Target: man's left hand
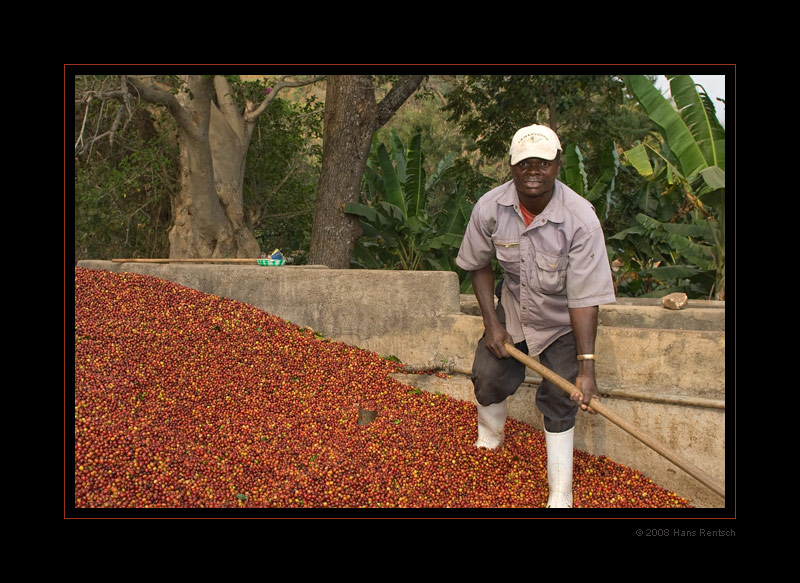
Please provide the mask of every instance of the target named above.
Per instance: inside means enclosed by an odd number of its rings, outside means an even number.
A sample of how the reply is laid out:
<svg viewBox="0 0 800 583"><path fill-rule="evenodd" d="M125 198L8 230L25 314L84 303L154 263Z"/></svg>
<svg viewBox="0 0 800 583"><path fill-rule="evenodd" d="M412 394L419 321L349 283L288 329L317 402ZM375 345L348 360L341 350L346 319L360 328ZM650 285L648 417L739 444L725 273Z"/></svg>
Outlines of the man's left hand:
<svg viewBox="0 0 800 583"><path fill-rule="evenodd" d="M596 412L588 405L595 396L599 402L600 396L596 381L593 375L580 375L579 373L575 384L580 391L572 394L571 399L579 405L581 409L593 414Z"/></svg>

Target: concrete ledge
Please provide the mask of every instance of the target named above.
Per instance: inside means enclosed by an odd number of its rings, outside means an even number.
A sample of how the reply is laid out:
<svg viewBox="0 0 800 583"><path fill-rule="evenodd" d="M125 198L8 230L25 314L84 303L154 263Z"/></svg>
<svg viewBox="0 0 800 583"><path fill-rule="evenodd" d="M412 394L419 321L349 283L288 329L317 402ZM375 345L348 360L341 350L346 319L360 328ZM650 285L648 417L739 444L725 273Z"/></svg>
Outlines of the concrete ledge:
<svg viewBox="0 0 800 583"><path fill-rule="evenodd" d="M724 332L725 328L725 307L698 305L697 301L690 300L689 306L681 310L673 310L665 309L661 305L616 303L600 307L599 324L607 326L617 326L637 328L651 328L685 330L717 331Z"/></svg>
<svg viewBox="0 0 800 583"><path fill-rule="evenodd" d="M688 306L681 310L670 310L663 308L660 299L642 298L618 298L616 303L600 306L599 321L600 326L613 326L618 327L716 331L725 332L725 303L720 301L698 300L690 300ZM474 296L462 294L460 298L462 312L472 315L480 315L480 309Z"/></svg>
<svg viewBox="0 0 800 583"><path fill-rule="evenodd" d="M374 335L376 329L394 330L400 333L416 321L428 321L447 315L460 314L458 278L454 272L411 272L368 270L333 270L325 268L296 266L266 267L242 265L114 263L107 261L80 261L80 267L147 274L207 293L241 301L302 326L308 326L326 336L337 338L368 338Z"/></svg>

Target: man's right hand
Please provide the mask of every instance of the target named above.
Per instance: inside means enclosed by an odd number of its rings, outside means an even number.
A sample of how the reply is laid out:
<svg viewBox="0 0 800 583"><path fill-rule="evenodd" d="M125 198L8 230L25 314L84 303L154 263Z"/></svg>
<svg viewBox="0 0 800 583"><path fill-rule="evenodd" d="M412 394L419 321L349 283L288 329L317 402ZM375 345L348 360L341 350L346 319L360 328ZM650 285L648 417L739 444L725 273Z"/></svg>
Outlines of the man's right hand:
<svg viewBox="0 0 800 583"><path fill-rule="evenodd" d="M498 358L508 358L511 357L505 347L505 343L509 343L513 345L513 339L503 326L498 321L497 325L492 325L486 328L484 341L485 345L492 354Z"/></svg>
<svg viewBox="0 0 800 583"><path fill-rule="evenodd" d="M513 344L513 340L497 316L494 303L494 276L491 264L471 272L471 283L482 314L485 331L484 342L489 351L498 358L509 358L510 356L505 348L504 343L509 342Z"/></svg>

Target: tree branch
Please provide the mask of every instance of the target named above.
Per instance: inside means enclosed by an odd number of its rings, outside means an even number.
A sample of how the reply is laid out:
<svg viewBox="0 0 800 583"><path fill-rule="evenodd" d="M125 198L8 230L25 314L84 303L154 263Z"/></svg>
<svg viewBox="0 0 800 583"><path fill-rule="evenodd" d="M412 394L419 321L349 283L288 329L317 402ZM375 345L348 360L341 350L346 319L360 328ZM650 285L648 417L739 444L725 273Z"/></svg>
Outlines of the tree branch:
<svg viewBox="0 0 800 583"><path fill-rule="evenodd" d="M266 108L276 96L279 91L285 88L292 87L299 87L309 85L317 82L326 79L326 76L317 76L306 80L290 81L289 78L294 76L281 76L278 82L273 88L268 97L258 105L252 104L248 104L245 113L245 121L248 122L254 121L257 117L261 115Z"/></svg>
<svg viewBox="0 0 800 583"><path fill-rule="evenodd" d="M151 85L147 85L132 77L126 77L125 79L138 93L141 98L151 103L165 106L169 111L181 128L190 135L196 135L197 129L190 116L170 91L159 89Z"/></svg>
<svg viewBox="0 0 800 583"><path fill-rule="evenodd" d="M218 107L223 116L239 138L240 142L245 143L245 125L247 123L239 111L234 98L233 93L227 78L221 75L214 76L214 86L216 94Z"/></svg>
<svg viewBox="0 0 800 583"><path fill-rule="evenodd" d="M399 108L419 87L425 77L424 75L411 75L403 76L400 80L381 101L378 105L378 127L382 127L386 123Z"/></svg>
<svg viewBox="0 0 800 583"><path fill-rule="evenodd" d="M123 129L131 119L134 108L131 104L131 96L123 77L119 88L109 89L102 87L98 90L87 90L80 93L80 97L77 101L85 104L84 115L79 135L75 144L75 152L91 154L94 143L107 137L111 147L114 143L114 139L121 125ZM97 129L95 135L87 140L85 134L90 105L93 100L100 101L100 115L98 115L98 128L104 111L106 101L113 100L119 101L122 105L117 112L108 131L98 134L99 129ZM123 116L127 112L127 119L123 124Z"/></svg>

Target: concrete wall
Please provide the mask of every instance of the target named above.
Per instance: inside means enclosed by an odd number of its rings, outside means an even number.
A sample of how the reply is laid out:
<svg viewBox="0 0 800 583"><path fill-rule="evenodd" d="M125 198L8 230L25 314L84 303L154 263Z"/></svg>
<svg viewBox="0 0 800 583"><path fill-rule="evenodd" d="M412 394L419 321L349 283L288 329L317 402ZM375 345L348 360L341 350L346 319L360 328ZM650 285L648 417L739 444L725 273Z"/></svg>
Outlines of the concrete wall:
<svg viewBox="0 0 800 583"><path fill-rule="evenodd" d="M82 267L141 273L163 278L201 291L242 301L322 334L422 368L443 365L451 374L449 378L403 375L403 380L426 390L437 390L463 400L474 401L469 374L475 345L483 332L482 321L472 296L460 296L456 273L355 270L333 270L316 266L259 267L242 265L113 263L105 261L81 261ZM664 310L658 301L620 299L616 304L601 307L596 353L598 381L608 407L719 481L725 481L725 353L724 302L692 302L682 311ZM685 472L603 418L580 413L576 427L576 447L638 469L660 485L674 491L701 507L723 507L724 500ZM510 415L542 429L541 417L533 402L539 379L533 372L524 385L509 401Z"/></svg>

